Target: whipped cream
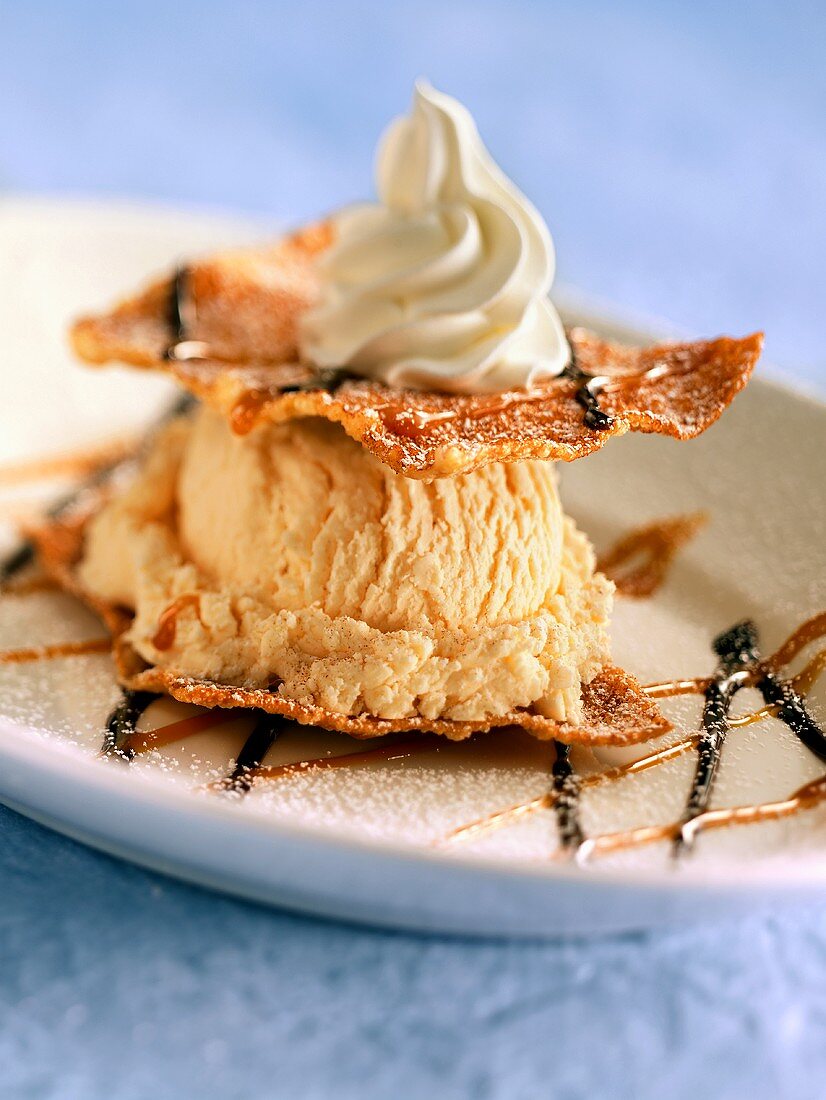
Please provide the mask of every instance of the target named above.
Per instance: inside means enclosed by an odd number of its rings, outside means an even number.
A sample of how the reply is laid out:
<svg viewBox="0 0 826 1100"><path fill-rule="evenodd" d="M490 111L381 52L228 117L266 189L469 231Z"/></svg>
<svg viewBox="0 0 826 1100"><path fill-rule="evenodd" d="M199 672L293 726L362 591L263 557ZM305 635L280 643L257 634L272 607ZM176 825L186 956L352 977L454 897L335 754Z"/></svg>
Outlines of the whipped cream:
<svg viewBox="0 0 826 1100"><path fill-rule="evenodd" d="M347 207L334 216L336 242L320 262L322 282L321 301L304 317L301 341L303 358L320 368L342 367L392 385L469 394L529 386L539 379L560 374L569 360L569 350L560 318L547 297L554 275L554 249L548 228L536 209L499 169L482 143L471 115L459 102L420 82L415 88L412 114L393 121L380 142L377 160L377 188L380 202Z"/></svg>

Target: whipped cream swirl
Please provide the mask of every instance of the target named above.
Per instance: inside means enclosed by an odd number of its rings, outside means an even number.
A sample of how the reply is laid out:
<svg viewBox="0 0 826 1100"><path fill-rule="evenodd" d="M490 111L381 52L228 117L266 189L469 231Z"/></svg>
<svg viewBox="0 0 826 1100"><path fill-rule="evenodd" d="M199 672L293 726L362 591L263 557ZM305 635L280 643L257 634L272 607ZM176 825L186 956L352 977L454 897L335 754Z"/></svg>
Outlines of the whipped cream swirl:
<svg viewBox="0 0 826 1100"><path fill-rule="evenodd" d="M302 356L319 368L342 367L392 385L461 393L489 392L529 386L540 378L558 375L568 363L569 349L560 319L547 296L554 274L554 249L547 226L536 209L499 169L482 143L470 113L455 100L421 83L416 86L412 113L393 122L382 139L377 156L377 188L380 202L346 208L335 216L336 242L320 262L322 281L321 302L303 318Z"/></svg>

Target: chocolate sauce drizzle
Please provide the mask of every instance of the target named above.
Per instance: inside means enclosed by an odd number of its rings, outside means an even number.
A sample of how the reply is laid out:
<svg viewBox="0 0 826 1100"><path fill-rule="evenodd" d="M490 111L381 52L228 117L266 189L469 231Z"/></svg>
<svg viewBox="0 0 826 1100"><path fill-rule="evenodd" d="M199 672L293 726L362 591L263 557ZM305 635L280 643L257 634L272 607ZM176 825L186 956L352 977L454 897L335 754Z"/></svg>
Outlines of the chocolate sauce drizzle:
<svg viewBox="0 0 826 1100"><path fill-rule="evenodd" d="M190 335L194 330L197 317L195 301L190 291L190 269L185 265L179 265L172 279L167 307L167 322L171 337L162 357L166 360L186 361L212 358L209 347L205 342L191 339Z"/></svg>
<svg viewBox="0 0 826 1100"><path fill-rule="evenodd" d="M196 318L195 302L190 292L190 269L185 265L181 265L176 268L171 284L167 308L167 322L171 337L163 355L166 360L183 360L207 358L209 349L205 344L189 339L189 334L193 331Z"/></svg>
<svg viewBox="0 0 826 1100"><path fill-rule="evenodd" d="M581 786L579 778L571 765L569 757L570 747L562 742L555 741L556 756L552 768L552 781L553 803L562 848L575 853L586 838L580 820L579 807Z"/></svg>
<svg viewBox="0 0 826 1100"><path fill-rule="evenodd" d="M180 265L176 269L171 282L167 310L167 322L171 338L162 355L165 360L183 361L198 360L211 358L209 346L204 342L189 338L197 320L195 302L190 290L190 269L185 265Z"/></svg>
<svg viewBox="0 0 826 1100"><path fill-rule="evenodd" d="M29 539L22 542L0 561L0 587L11 580L14 576L33 563L35 556L35 546Z"/></svg>
<svg viewBox="0 0 826 1100"><path fill-rule="evenodd" d="M587 427L599 431L609 430L614 424L614 418L600 407L598 398L600 393L610 381L607 377L593 375L583 370L578 364L573 344L570 344L570 361L560 376L580 384L575 394L575 399L584 410L584 422Z"/></svg>
<svg viewBox="0 0 826 1100"><path fill-rule="evenodd" d="M771 669L761 664L758 630L753 620L745 620L716 638L713 644L720 661L718 670L706 688L702 721L703 732L698 742L698 766L674 847L675 855L692 849L697 834L691 823L708 811L714 781L730 724L728 715L734 695L743 687L753 685L761 692L766 703L775 710L775 716L790 728L806 747L821 759L826 761L826 735L809 712L802 697L790 681L783 680Z"/></svg>
<svg viewBox="0 0 826 1100"><path fill-rule="evenodd" d="M182 264L176 270L173 278L171 292L168 307L168 316L169 324L175 343L186 340L187 332L191 327L188 320L193 315L193 302L189 292L189 268Z"/></svg>
<svg viewBox="0 0 826 1100"><path fill-rule="evenodd" d="M671 517L646 524L630 531L597 558L597 569L614 582L617 596L639 599L652 597L666 581L678 551L697 535L708 522L706 513L695 512Z"/></svg>
<svg viewBox="0 0 826 1100"><path fill-rule="evenodd" d="M239 797L248 793L252 786L256 770L261 766L266 755L281 733L284 725L284 718L258 711L258 717L252 730L237 756L234 767L230 775L216 785L218 789Z"/></svg>
<svg viewBox="0 0 826 1100"><path fill-rule="evenodd" d="M216 355L207 342L189 338L194 329L197 317L195 302L190 291L190 272L188 267L181 265L176 270L171 283L167 313L168 323L172 338L164 353L165 360L185 361L217 359L221 360L222 356ZM285 393L320 390L333 393L343 382L358 377L346 368L324 368L316 371L303 381L281 387L278 392Z"/></svg>
<svg viewBox="0 0 826 1100"><path fill-rule="evenodd" d="M286 393L308 391L321 389L329 393L335 392L344 382L357 379L359 377L346 368L321 368L305 381L281 387L280 392Z"/></svg>
<svg viewBox="0 0 826 1100"><path fill-rule="evenodd" d="M693 846L695 834L691 829L692 821L707 811L724 744L729 730L729 711L735 694L746 681L743 674L754 668L759 660L757 630L753 622L746 620L719 635L713 642L713 648L719 658L719 665L704 693L704 704L702 718L703 731L698 742L698 759L695 775L674 847L676 855L688 850Z"/></svg>
<svg viewBox="0 0 826 1100"><path fill-rule="evenodd" d="M128 762L132 760L135 754L134 748L129 744L129 740L136 731L136 725L141 716L153 701L159 698L159 694L143 691L134 691L123 688L120 701L107 718L105 735L101 749L101 755L107 757L116 756Z"/></svg>
<svg viewBox="0 0 826 1100"><path fill-rule="evenodd" d="M803 693L809 689L826 668L826 649L816 653L803 670L786 680L776 670L789 664L805 646L826 634L826 612L807 621L791 635L771 658L760 659L757 629L752 621L742 622L716 638L714 645L721 660L715 676L650 685L645 691L652 699L702 693L705 699L702 731L614 769L577 776L569 775L569 761L555 769L554 784L547 793L458 827L435 845L439 847L474 838L541 809L554 808L562 795L561 845L556 857L573 857L582 864L592 857L663 840L673 841L675 854L688 849L700 831L785 817L826 802L826 773L782 800L755 805L710 810L708 803L727 730L773 716L784 722L815 755L826 762L826 734L808 711ZM685 815L673 824L639 827L580 839L572 852L570 820L578 821L577 797L582 790L631 776L677 759L696 746L700 755ZM732 698L742 687L754 687L762 693L767 705L759 710L733 719L728 716Z"/></svg>
<svg viewBox="0 0 826 1100"><path fill-rule="evenodd" d="M776 717L787 725L807 748L826 763L826 735L807 709L804 699L791 682L782 680L773 671L766 669L755 685L769 707L776 707Z"/></svg>

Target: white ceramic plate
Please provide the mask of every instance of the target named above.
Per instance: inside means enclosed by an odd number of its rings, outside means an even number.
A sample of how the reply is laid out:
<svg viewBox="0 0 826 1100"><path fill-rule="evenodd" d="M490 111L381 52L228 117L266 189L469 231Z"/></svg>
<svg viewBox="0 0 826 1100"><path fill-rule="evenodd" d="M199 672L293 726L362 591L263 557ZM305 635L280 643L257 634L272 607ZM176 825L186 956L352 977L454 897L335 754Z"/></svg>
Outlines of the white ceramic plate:
<svg viewBox="0 0 826 1100"><path fill-rule="evenodd" d="M663 843L580 866L556 859L557 825L553 811L540 809L469 840L443 843L451 829L545 793L552 749L501 733L407 758L310 771L257 786L242 800L205 790L208 781L224 774L251 726L248 716L139 757L131 765L97 758L104 721L119 695L106 654L0 666L0 798L10 806L90 844L181 877L272 903L386 925L453 932L534 935L620 930L777 901L826 898L826 809L821 807L778 822L702 834L693 855L676 863ZM759 376L714 429L690 445L639 435L612 443L601 454L563 469L565 505L600 546L648 520L704 508L712 522L679 558L663 589L651 601L618 600L613 634L616 659L646 682L711 673L715 662L710 646L714 634L748 615L757 621L767 653L802 620L825 607L826 408ZM164 381L123 370L95 373L73 365L64 347L65 322L74 312L106 302L176 256L250 238L254 227L236 221L142 208L8 201L0 203L0 464L46 454L134 429L156 415L171 393ZM714 791L713 806L724 807L780 799L826 771L826 767L775 719L731 731ZM582 822L589 834L675 820L684 804L696 758L691 751L666 766L584 793ZM0 598L0 650L100 635L100 624L66 597L49 592ZM275 743L267 764L364 750L343 736L297 727ZM561 301L567 316L624 339L650 337L567 295ZM0 485L0 518L30 506L34 485ZM689 698L670 708L678 738L697 728L700 701ZM147 729L192 713L193 709L161 700L141 720ZM754 692L742 692L734 713L756 708ZM824 692L813 691L810 707L822 717Z"/></svg>

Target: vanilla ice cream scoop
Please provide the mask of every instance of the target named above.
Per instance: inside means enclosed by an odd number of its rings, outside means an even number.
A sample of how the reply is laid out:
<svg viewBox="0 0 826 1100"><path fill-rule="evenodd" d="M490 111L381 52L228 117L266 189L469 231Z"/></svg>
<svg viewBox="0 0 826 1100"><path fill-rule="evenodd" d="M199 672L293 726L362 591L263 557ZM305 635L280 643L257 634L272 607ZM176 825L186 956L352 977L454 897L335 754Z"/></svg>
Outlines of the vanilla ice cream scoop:
<svg viewBox="0 0 826 1100"><path fill-rule="evenodd" d="M189 676L250 687L271 686L287 697L343 714L480 720L530 705L546 716L575 723L581 715L580 689L607 661L611 585L595 571L591 546L562 513L551 463L493 464L465 475L428 482L405 479L383 465L335 425L315 419L296 420L237 437L220 415L201 408L192 418L176 422L160 437L133 486L102 509L89 528L79 578L92 593L135 610L129 641L147 661Z"/></svg>

